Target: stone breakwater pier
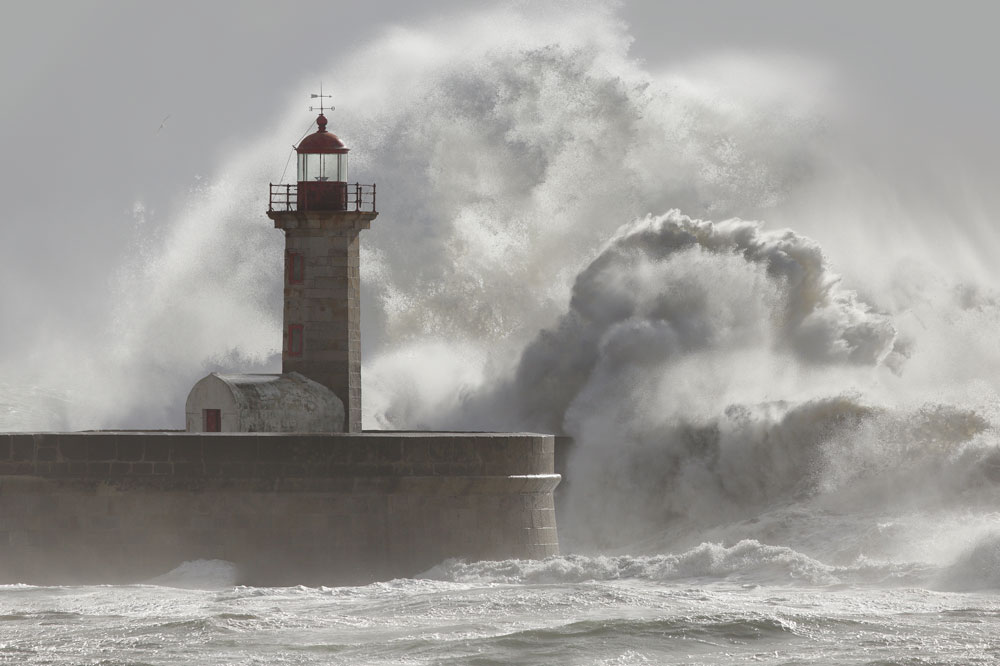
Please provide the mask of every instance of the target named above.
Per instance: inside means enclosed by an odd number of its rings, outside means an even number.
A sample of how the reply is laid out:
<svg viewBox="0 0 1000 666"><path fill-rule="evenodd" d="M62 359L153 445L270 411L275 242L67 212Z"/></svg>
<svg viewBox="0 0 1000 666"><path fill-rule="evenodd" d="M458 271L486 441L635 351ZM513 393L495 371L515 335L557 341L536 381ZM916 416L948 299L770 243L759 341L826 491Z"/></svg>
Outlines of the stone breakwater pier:
<svg viewBox="0 0 1000 666"><path fill-rule="evenodd" d="M345 434L133 432L0 433L0 583L78 584L145 581L193 559L223 559L236 564L240 583L264 585L343 585L415 575L448 558L483 559L538 558L559 553L553 493L561 477L553 471L554 437L527 433L460 433L370 432Z"/></svg>

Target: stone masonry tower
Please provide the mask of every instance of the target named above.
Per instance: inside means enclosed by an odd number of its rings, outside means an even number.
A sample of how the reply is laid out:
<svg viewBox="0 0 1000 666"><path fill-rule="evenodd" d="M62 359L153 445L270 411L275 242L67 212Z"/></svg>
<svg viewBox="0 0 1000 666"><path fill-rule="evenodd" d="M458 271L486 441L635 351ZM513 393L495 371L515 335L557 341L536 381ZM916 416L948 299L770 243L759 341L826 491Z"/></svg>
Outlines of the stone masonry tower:
<svg viewBox="0 0 1000 666"><path fill-rule="evenodd" d="M361 375L359 234L377 215L375 208L375 185L347 184L348 147L336 136L326 130L327 121L320 106L316 132L303 139L296 149L298 160L298 176L296 185L271 185L268 217L286 234L285 253L282 373L298 372L331 389L343 401L345 416L344 432L361 432Z"/></svg>

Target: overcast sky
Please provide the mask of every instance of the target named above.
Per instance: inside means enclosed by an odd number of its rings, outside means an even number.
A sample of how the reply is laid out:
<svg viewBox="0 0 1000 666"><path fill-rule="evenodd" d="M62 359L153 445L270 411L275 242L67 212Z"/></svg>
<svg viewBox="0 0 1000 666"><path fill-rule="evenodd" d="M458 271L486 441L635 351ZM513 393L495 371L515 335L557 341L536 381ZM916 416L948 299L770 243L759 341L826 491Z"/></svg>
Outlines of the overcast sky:
<svg viewBox="0 0 1000 666"><path fill-rule="evenodd" d="M291 96L358 47L394 26L417 26L496 3L443 0L420 3L240 0L152 2L103 0L8 3L0 30L0 150L3 156L0 190L6 214L0 229L0 342L22 340L23 320L56 309L83 323L93 302L89 294L107 289L110 273L135 242L134 207L140 201L157 221L167 220L202 177L211 176L244 140L256 138L288 110ZM800 58L830 71L858 134L886 164L927 162L953 165L989 205L998 173L1000 97L995 69L1000 57L996 28L999 12L992 3L737 1L661 2L631 0L617 6L633 37L632 52L652 72L720 54L749 54ZM520 3L526 13L542 3ZM302 99L304 121L309 102Z"/></svg>
<svg viewBox="0 0 1000 666"><path fill-rule="evenodd" d="M116 231L129 222L133 202L140 200L163 215L199 177L208 174L246 135L256 136L288 103L288 95L360 44L393 25L412 25L491 4L452 1L343 3L306 0L278 3L267 1L160 2L82 0L17 3L8 7L0 31L0 76L4 90L0 112L0 147L4 156L0 184L8 220L0 232L5 263L65 261L86 247L100 264L122 249L128 237ZM995 168L1000 104L995 68L1000 55L995 29L998 12L991 3L737 1L733 2L632 2L622 3L620 14L634 36L633 53L653 69L724 51L797 55L830 66L858 98L849 105L877 132L900 132L934 156L948 148L987 168ZM39 244L38 226L52 242Z"/></svg>
<svg viewBox="0 0 1000 666"><path fill-rule="evenodd" d="M3 82L0 140L5 158L1 183L9 220L0 236L6 249L28 226L47 225L89 245L94 230L113 230L137 198L162 211L200 175L208 173L244 136L258 133L288 104L288 95L306 80L317 79L330 64L392 25L411 25L490 4L464 1L339 3L302 0L280 3L262 1L160 2L82 0L10 4L0 29L0 78ZM858 98L850 105L881 131L904 130L916 144L927 141L936 150L949 143L959 152L992 166L997 146L998 88L995 71L1000 49L994 33L998 12L991 3L737 1L733 2L632 2L622 3L620 13L634 36L633 53L653 69L719 51L792 54L830 65ZM111 250L121 250L113 232L101 240Z"/></svg>

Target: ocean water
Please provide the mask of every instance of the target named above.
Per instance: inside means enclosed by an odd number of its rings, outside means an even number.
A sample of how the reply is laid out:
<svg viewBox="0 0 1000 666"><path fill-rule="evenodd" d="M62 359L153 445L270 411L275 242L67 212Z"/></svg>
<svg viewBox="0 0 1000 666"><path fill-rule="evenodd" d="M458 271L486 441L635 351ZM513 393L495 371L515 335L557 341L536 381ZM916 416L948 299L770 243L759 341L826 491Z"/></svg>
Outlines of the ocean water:
<svg viewBox="0 0 1000 666"><path fill-rule="evenodd" d="M997 635L1000 607L996 594L928 589L928 583L942 571L896 571L865 565L834 570L790 551L777 556L759 543L747 541L730 548L704 545L678 558L686 561L683 574L662 558L565 556L534 563L513 561L471 565L445 563L421 577L347 588L264 588L231 586L227 562L211 561L187 562L155 585L71 587L4 586L0 590L0 664L198 665L313 664L796 664L990 664L1000 657Z"/></svg>
<svg viewBox="0 0 1000 666"><path fill-rule="evenodd" d="M564 555L539 562L442 563L420 577L355 588L258 588L237 586L230 562L196 561L134 586L0 587L0 663L21 664L779 664L964 664L997 662L1000 574L1000 310L999 237L987 212L997 203L965 182L960 203L920 185L962 172L937 161L917 165L892 160L892 142L874 145L837 114L851 98L818 62L724 53L653 72L629 56L629 29L602 3L569 9L500 8L390 32L329 69L339 100L330 125L352 148L352 179L378 183L380 216L362 238L364 420L366 428L528 430L569 434L575 439L557 514ZM87 336L97 325L44 330L45 352L0 358L0 431L180 426L189 387L210 371L274 372L280 365L282 239L265 218L267 180L278 181L289 143L308 125L305 87L286 115L223 165L174 217L159 220L137 201L135 250L108 276L113 289L90 304L96 321L113 322L114 335Z"/></svg>

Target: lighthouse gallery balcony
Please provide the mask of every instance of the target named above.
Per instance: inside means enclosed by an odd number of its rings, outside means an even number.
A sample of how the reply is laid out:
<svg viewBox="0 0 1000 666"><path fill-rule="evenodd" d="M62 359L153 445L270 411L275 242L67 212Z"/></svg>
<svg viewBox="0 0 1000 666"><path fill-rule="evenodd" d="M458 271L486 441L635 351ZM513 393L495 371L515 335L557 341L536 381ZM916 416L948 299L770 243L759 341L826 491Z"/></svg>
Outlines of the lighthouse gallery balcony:
<svg viewBox="0 0 1000 666"><path fill-rule="evenodd" d="M316 210L350 211L376 213L376 184L370 185L326 182L316 183L320 188L315 187L313 183L307 181L302 183L290 184L270 184L270 192L268 212L278 212Z"/></svg>

